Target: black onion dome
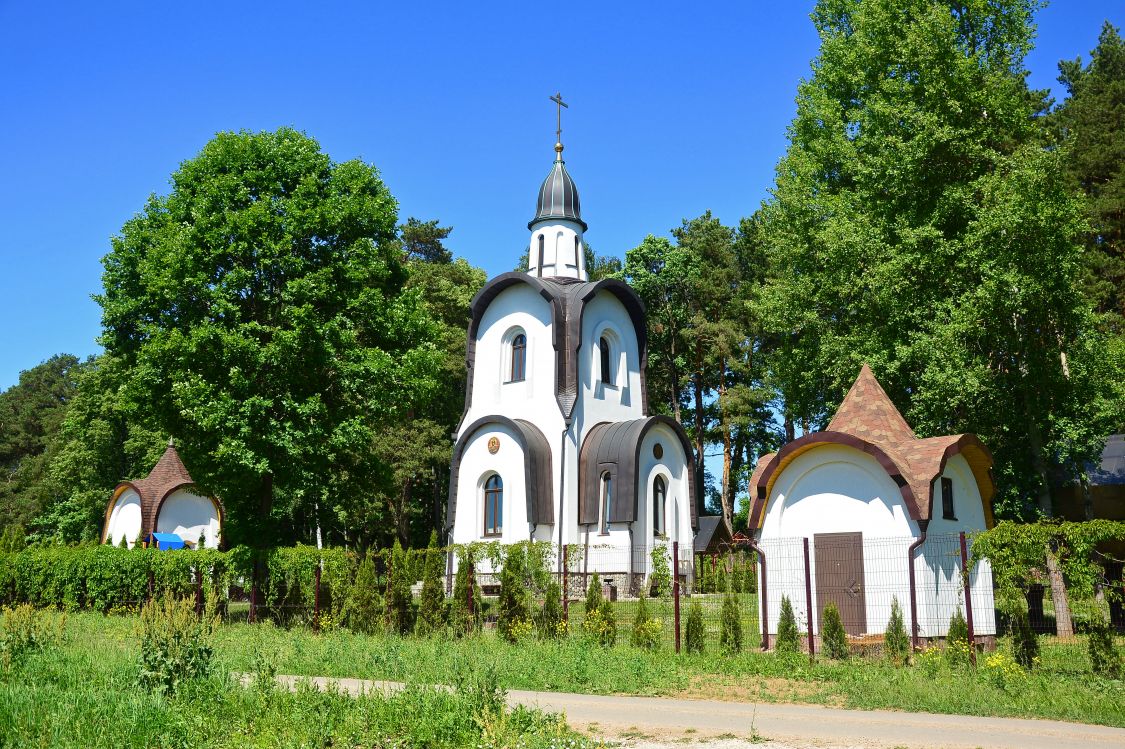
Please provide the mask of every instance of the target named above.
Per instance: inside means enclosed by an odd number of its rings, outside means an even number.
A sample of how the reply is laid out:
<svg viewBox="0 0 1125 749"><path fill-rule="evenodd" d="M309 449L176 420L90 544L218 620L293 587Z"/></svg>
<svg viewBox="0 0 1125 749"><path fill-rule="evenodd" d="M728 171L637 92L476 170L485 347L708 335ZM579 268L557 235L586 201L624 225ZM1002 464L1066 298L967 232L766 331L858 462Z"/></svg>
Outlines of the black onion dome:
<svg viewBox="0 0 1125 749"><path fill-rule="evenodd" d="M560 156L554 163L552 170L542 184L539 192L536 215L528 225L531 230L535 224L547 220L568 220L578 223L584 231L588 228L586 223L581 219L579 195L573 180L566 169Z"/></svg>

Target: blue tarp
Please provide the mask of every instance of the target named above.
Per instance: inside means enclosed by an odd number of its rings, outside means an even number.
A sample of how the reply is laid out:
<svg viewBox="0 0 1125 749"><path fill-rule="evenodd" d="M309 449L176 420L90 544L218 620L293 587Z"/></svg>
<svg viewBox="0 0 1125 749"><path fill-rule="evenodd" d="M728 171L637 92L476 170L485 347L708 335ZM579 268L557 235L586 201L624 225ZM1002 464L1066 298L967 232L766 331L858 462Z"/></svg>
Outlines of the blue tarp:
<svg viewBox="0 0 1125 749"><path fill-rule="evenodd" d="M182 549L186 546L184 542L177 534L171 533L154 533L151 534L152 540L157 549L163 550Z"/></svg>

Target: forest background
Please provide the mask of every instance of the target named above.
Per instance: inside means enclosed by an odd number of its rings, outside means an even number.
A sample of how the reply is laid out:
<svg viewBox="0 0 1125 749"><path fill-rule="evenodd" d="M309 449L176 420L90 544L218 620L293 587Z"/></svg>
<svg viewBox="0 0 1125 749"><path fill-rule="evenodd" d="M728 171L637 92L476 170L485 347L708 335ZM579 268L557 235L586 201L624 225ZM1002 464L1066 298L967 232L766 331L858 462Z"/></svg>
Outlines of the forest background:
<svg viewBox="0 0 1125 749"><path fill-rule="evenodd" d="M707 509L744 525L746 482L758 457L803 433L822 428L865 361L920 436L975 431L994 452L999 517L1027 520L1054 514L1053 490L1087 480L1086 472L1108 435L1125 429L1125 44L1107 21L1090 56L1058 64L1066 96L1057 102L1028 86L1025 61L1034 39L1035 1L912 2L821 0L811 14L821 47L797 93L797 109L769 199L733 226L708 213L640 241L621 258L586 249L593 277L623 277L649 309L649 407L682 421L704 461ZM87 359L62 354L31 368L0 396L0 522L13 542L96 541L110 492L119 479L144 476L172 435L200 486L223 497L228 513L226 543L325 543L362 547L424 542L443 517L452 437L462 409L468 303L487 276L448 249L452 229L436 219L399 218L397 203L375 167L360 160L335 162L307 135L285 127L268 133L221 133L175 172L170 193L152 196L115 236L103 263L101 355Z"/></svg>

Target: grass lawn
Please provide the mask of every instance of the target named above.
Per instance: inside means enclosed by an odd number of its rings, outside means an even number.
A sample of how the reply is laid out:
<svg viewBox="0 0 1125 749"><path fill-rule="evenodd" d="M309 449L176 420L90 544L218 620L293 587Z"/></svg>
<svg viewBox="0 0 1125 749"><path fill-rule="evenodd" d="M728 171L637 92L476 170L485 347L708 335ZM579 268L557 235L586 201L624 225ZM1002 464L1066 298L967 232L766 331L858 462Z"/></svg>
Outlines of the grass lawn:
<svg viewBox="0 0 1125 749"><path fill-rule="evenodd" d="M215 635L217 670L255 672L267 665L280 673L396 680L416 684L445 684L486 674L508 689L685 696L718 699L807 702L843 707L1062 719L1125 727L1125 681L1100 679L1089 673L1083 646L1044 648L1044 668L1031 674L999 675L983 664L977 669L949 666L939 659L921 666L898 669L883 662L857 658L844 662L821 660L810 666L806 656L780 656L752 650L728 657L711 647L701 655L677 655L668 648L651 653L620 644L610 650L588 645L575 636L562 642L508 644L489 632L459 641L449 636L425 639L359 635L341 630L317 635L304 628L285 629L264 623L223 625ZM138 648L135 618L76 613L69 621L70 644L47 664L50 681L72 683L88 675L105 683L94 693L118 688L129 681ZM12 694L7 683L0 695L0 731L4 730ZM223 693L224 705L259 699L236 691ZM132 691L127 693L138 711L152 709L151 700ZM340 709L331 697L272 697L276 700L327 700L324 710ZM38 707L66 714L66 707ZM129 710L106 703L99 709ZM58 699L43 691L42 700Z"/></svg>
<svg viewBox="0 0 1125 749"><path fill-rule="evenodd" d="M139 641L136 617L105 617L91 613L69 616L64 643L26 655L9 668L0 665L0 747L45 747L75 749L238 747L517 747L531 749L584 749L590 742L570 730L560 717L522 708L507 710L493 674L481 670L447 673L446 684L454 680L460 688L453 692L418 686L392 696L354 697L305 689L293 693L273 686L266 678L249 687L238 686L230 676L231 670L262 668L254 653L273 651L259 636L286 640L292 634L270 628L244 625L222 629L211 677L188 682L171 698L138 687ZM238 644L247 637L253 644Z"/></svg>

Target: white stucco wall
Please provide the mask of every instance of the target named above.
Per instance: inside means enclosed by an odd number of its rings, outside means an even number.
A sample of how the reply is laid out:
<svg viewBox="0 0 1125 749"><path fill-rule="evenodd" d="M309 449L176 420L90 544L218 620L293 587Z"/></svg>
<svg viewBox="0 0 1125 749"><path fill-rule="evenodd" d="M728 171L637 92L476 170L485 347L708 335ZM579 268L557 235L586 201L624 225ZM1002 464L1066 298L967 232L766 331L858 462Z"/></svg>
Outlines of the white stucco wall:
<svg viewBox="0 0 1125 749"><path fill-rule="evenodd" d="M637 419L644 417L637 337L627 310L617 297L607 291L602 291L586 304L582 321L582 343L578 353L579 404L575 415L582 435L599 422ZM604 333L610 342L615 376L612 385L601 382L599 342Z"/></svg>
<svg viewBox="0 0 1125 749"><path fill-rule="evenodd" d="M468 440L463 453L457 488L458 503L454 520L453 542L459 544L481 541L496 541L507 543L529 540L529 530L526 507L525 454L518 435L508 427L498 424L490 424L481 428ZM503 483L502 534L498 536L484 536L484 483L493 474L499 475ZM487 445L491 436L499 439L499 449L496 454L490 454ZM540 526L535 538L545 539L550 526Z"/></svg>
<svg viewBox="0 0 1125 749"><path fill-rule="evenodd" d="M173 492L161 505L155 523L155 531L159 533L174 533L185 541L198 542L200 535L204 535L206 548L218 548L220 528L220 521L218 511L212 500L183 489Z"/></svg>
<svg viewBox="0 0 1125 749"><path fill-rule="evenodd" d="M918 524L913 521L897 486L873 457L851 447L829 444L813 448L794 459L776 479L766 510L759 540L767 559L768 623L771 633L776 633L782 595L789 597L802 632L807 618L803 540L808 537L813 607L817 602L815 535L829 533L862 533L867 633L884 633L891 612L892 598L898 598L908 630L910 626L908 548L918 536ZM944 474L953 478L958 521L941 519L940 492L929 527L929 539L916 555L915 576L920 634L925 637L944 636L950 617L959 604L964 609L957 532L985 528L982 502L968 465L960 455L951 458ZM976 635L988 635L996 633L989 571L986 564L972 573L972 592ZM819 632L820 611L814 611L814 631Z"/></svg>
<svg viewBox="0 0 1125 749"><path fill-rule="evenodd" d="M125 488L116 499L107 524L106 542L118 546L124 537L130 549L139 539L142 522L142 511L140 499L137 493L131 488Z"/></svg>
<svg viewBox="0 0 1125 749"><path fill-rule="evenodd" d="M581 227L573 222L563 220L548 224L537 224L531 233L529 248L529 274L535 276L549 277L553 276L586 279ZM543 236L543 265L541 274L539 267L539 236ZM576 253L575 244L576 238L578 243Z"/></svg>

